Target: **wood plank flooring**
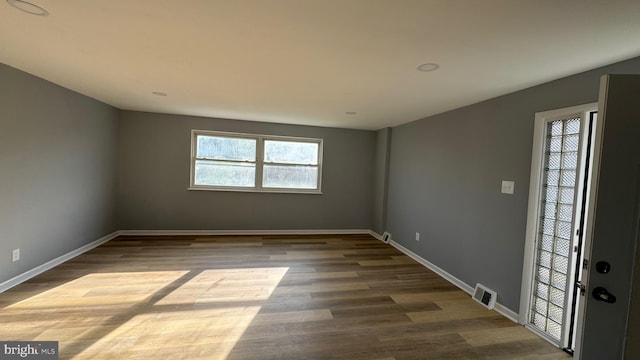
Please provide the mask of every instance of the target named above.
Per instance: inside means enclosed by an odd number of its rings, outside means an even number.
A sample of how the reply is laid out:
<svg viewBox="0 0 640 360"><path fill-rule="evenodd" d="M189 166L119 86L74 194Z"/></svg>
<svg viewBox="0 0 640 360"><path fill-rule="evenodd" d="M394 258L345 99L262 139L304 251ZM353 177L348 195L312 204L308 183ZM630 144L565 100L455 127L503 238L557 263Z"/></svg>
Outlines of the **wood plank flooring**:
<svg viewBox="0 0 640 360"><path fill-rule="evenodd" d="M390 246L367 235L343 236L157 237L121 237L42 274L0 295L0 340L59 340L61 359L397 359L568 359L566 354L496 312L487 310L471 300L470 296Z"/></svg>

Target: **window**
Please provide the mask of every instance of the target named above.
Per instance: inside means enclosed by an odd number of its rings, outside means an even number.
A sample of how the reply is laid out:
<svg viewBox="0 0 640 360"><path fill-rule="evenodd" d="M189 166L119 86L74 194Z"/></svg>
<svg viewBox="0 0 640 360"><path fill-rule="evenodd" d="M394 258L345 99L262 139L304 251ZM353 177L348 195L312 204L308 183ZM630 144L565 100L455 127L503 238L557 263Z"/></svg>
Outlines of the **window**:
<svg viewBox="0 0 640 360"><path fill-rule="evenodd" d="M322 139L317 139L258 135L192 130L191 180L190 189L240 191L321 193L322 151Z"/></svg>

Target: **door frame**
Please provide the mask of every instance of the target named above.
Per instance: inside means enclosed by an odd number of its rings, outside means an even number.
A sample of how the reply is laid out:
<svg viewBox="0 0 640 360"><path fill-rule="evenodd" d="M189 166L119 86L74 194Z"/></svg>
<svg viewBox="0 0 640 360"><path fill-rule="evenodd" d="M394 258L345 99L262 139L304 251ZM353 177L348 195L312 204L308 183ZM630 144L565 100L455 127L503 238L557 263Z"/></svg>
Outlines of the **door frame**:
<svg viewBox="0 0 640 360"><path fill-rule="evenodd" d="M523 325L543 338L553 344L563 348L569 346L566 331L571 315L565 305L562 336L559 342L544 333L528 325L530 316L532 301L532 287L534 283L534 268L536 261L537 234L540 222L540 202L543 192L541 191L544 171L544 145L546 137L546 123L555 120L564 119L572 115L581 115L581 135L576 182L576 187L584 182L585 172L584 158L588 141L584 141L584 136L588 136L589 117L587 116L590 112L598 111L598 102L541 112L535 114L534 130L527 221L520 304L519 323ZM596 139L593 144L597 150L592 152L592 158L589 176L591 180L587 185L587 192L594 200L592 190L596 188L590 184L597 180L590 174L598 174L594 170L599 158L598 126L600 122L596 121L595 127ZM570 266L567 276L567 284L566 293L573 296L575 266ZM575 347L577 350L581 333L582 319L580 314L584 306L577 308L578 316ZM583 250L584 258L587 258L590 248L590 240L587 235L583 237ZM576 191L574 204L582 204L582 191ZM587 229L591 228L588 216L594 212L587 209L585 225ZM573 224L576 224L576 218L580 212L574 211ZM587 204L587 208L594 206L590 200ZM575 257L573 250L571 255ZM576 235L574 231L572 238ZM574 265L577 260L573 260Z"/></svg>

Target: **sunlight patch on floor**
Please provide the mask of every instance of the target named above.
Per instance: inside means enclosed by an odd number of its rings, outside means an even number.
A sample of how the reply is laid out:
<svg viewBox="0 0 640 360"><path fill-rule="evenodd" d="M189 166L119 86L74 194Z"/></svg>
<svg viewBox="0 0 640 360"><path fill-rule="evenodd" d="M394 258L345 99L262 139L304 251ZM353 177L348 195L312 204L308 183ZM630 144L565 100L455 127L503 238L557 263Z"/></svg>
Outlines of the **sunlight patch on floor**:
<svg viewBox="0 0 640 360"><path fill-rule="evenodd" d="M31 329L40 329L35 337L39 340L60 341L60 354L77 359L96 359L108 354L124 358L152 358L155 353L178 353L182 359L190 357L214 359L225 359L232 350L287 272L289 267L270 268L219 269L184 271L168 271L105 273L89 274L10 305L3 310L4 325L1 330L8 330L14 312L18 321L25 321L24 314L27 310ZM308 316L323 316L316 314L304 314Z"/></svg>
<svg viewBox="0 0 640 360"><path fill-rule="evenodd" d="M118 305L127 306L140 303L145 301L158 291L185 275L189 271L156 271L152 272L129 272L107 273L96 273L88 274L59 286L42 292L6 307L11 310L22 310L27 309L36 310L40 309L44 310L52 308L62 309L67 308L90 307L109 305Z"/></svg>
<svg viewBox="0 0 640 360"><path fill-rule="evenodd" d="M219 303L243 301L259 301L268 299L288 270L287 266L274 268L221 269L205 270L159 301L157 305L169 305L195 303Z"/></svg>

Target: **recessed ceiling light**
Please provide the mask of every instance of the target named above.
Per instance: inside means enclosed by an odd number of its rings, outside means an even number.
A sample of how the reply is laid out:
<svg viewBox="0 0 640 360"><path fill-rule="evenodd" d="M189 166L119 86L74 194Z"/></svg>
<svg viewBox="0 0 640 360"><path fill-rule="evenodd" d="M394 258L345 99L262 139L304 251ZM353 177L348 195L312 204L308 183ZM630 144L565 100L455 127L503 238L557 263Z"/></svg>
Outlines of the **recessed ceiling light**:
<svg viewBox="0 0 640 360"><path fill-rule="evenodd" d="M354 111L348 111L344 113L347 115L355 115L358 113Z"/></svg>
<svg viewBox="0 0 640 360"><path fill-rule="evenodd" d="M26 1L20 0L6 0L10 5L22 11L33 15L42 16L48 16L48 11L41 7L32 3Z"/></svg>
<svg viewBox="0 0 640 360"><path fill-rule="evenodd" d="M154 91L151 93L157 96L167 96L167 93L156 91Z"/></svg>
<svg viewBox="0 0 640 360"><path fill-rule="evenodd" d="M423 64L422 64L417 67L417 70L424 72L434 71L440 68L439 64L435 63L425 63Z"/></svg>

